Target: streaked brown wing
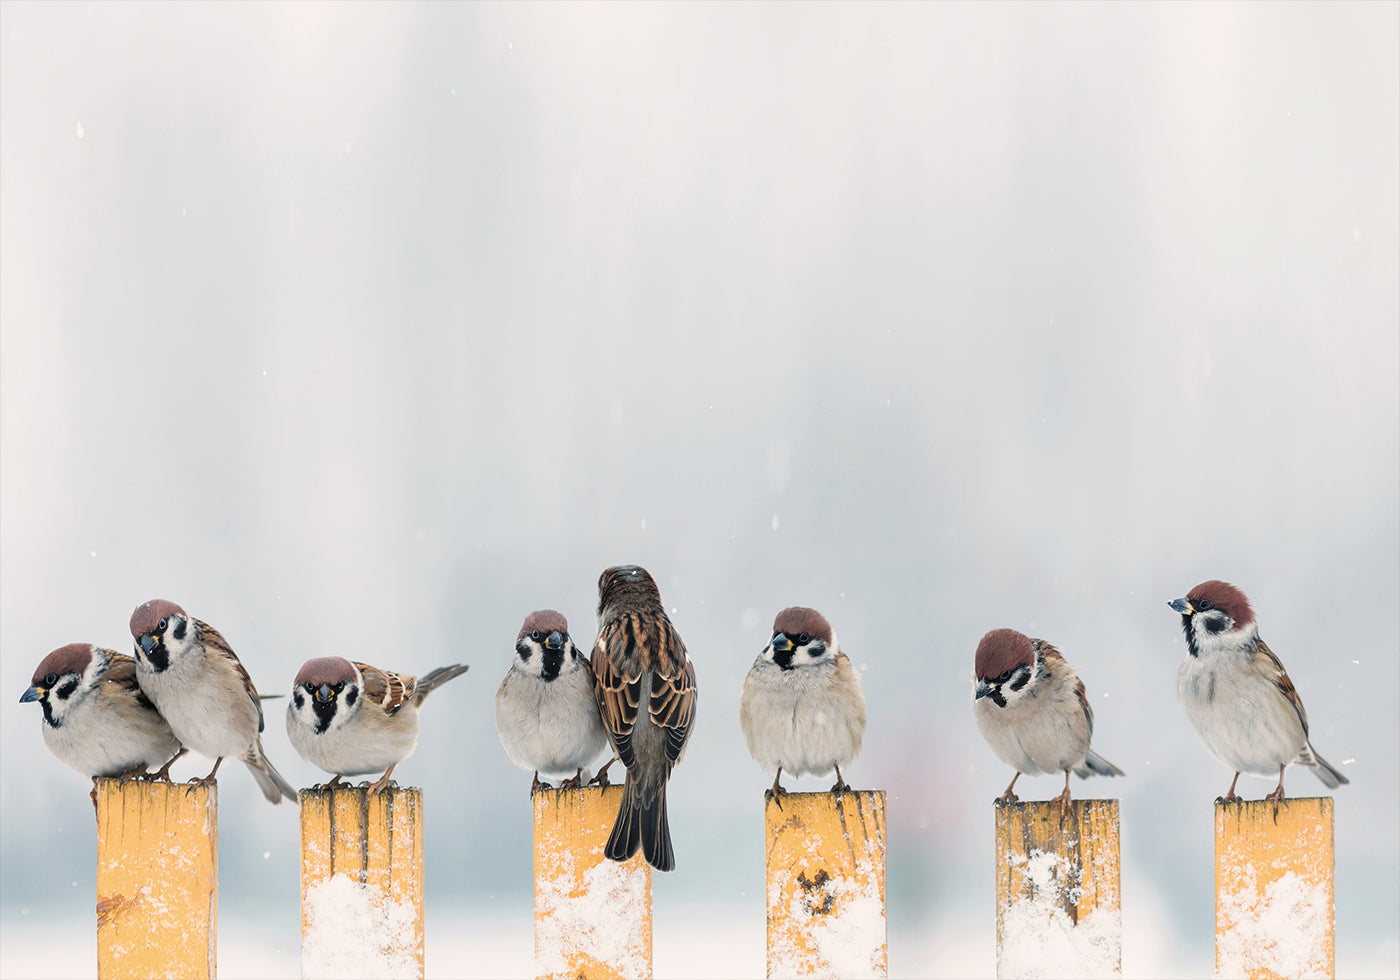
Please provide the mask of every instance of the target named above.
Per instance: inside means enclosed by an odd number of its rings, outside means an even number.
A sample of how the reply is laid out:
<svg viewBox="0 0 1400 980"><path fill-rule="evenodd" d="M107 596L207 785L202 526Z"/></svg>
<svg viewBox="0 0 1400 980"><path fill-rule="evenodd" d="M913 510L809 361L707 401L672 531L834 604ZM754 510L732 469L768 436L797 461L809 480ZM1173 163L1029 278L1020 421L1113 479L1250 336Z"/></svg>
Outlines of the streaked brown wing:
<svg viewBox="0 0 1400 980"><path fill-rule="evenodd" d="M631 739L638 715L641 698L640 683L640 671L630 675L609 656L609 644L615 644L620 638L622 620L611 622L598 637L591 663L594 680L594 689L602 721L623 766L630 768L634 762Z"/></svg>
<svg viewBox="0 0 1400 980"><path fill-rule="evenodd" d="M224 657L231 662L257 712L259 721L258 729L260 733L264 730L264 719L260 699L249 674L227 642L217 630L200 620L194 619L194 623L198 631L200 641L208 652L212 652Z"/></svg>
<svg viewBox="0 0 1400 980"><path fill-rule="evenodd" d="M395 714L405 702L411 699L418 685L414 677L380 670L370 665L358 662L352 662L361 673L364 683L364 697L383 706L387 714Z"/></svg>
<svg viewBox="0 0 1400 980"><path fill-rule="evenodd" d="M1265 642L1261 639L1258 643L1257 651L1271 670L1276 671L1275 681L1280 691L1295 709L1302 725L1306 737L1309 726L1305 710L1297 691L1279 659L1272 652Z"/></svg>
<svg viewBox="0 0 1400 980"><path fill-rule="evenodd" d="M125 695L132 696L140 707L153 711L157 711L154 705L139 687L136 670L136 662L133 658L114 652L109 652L108 666L103 678L104 682L112 685Z"/></svg>
<svg viewBox="0 0 1400 980"><path fill-rule="evenodd" d="M693 663L686 655L684 645L668 621L663 632L665 657L661 658L665 672L659 669L654 673L648 710L653 723L667 730L666 754L672 763L676 761L684 747L693 723L697 699L696 681Z"/></svg>
<svg viewBox="0 0 1400 980"><path fill-rule="evenodd" d="M1061 653L1049 643L1040 639L1032 639L1033 646L1044 658L1049 669L1069 669L1067 662ZM1090 736L1093 730L1093 712L1088 700L1082 679L1076 678L1075 694L1086 719Z"/></svg>

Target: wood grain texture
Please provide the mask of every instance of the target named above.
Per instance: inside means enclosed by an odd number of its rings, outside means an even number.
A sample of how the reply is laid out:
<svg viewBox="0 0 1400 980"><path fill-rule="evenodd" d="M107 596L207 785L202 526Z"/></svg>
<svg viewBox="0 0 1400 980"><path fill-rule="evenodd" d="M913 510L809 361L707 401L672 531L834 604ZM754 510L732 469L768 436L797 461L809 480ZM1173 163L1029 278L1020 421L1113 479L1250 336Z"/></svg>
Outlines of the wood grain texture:
<svg viewBox="0 0 1400 980"><path fill-rule="evenodd" d="M1050 960L1070 975L1121 975L1120 834L1119 803L1115 800L1075 800L1062 821L1059 800L996 805L997 976L1019 976L1035 959Z"/></svg>
<svg viewBox="0 0 1400 980"><path fill-rule="evenodd" d="M767 905L767 976L858 977L887 977L885 793L881 790L840 793L789 793L768 801L765 809Z"/></svg>
<svg viewBox="0 0 1400 980"><path fill-rule="evenodd" d="M336 972L346 960L370 961L398 975L423 975L423 800L420 788L391 786L371 797L363 787L300 790L302 873L303 976ZM328 932L318 920L318 911L354 920L356 927Z"/></svg>
<svg viewBox="0 0 1400 980"><path fill-rule="evenodd" d="M1331 797L1288 799L1281 804L1275 824L1272 801L1240 801L1215 805L1216 966L1218 976L1243 976L1258 980L1282 977L1331 977L1335 975L1334 898L1334 809Z"/></svg>
<svg viewBox="0 0 1400 980"><path fill-rule="evenodd" d="M540 977L638 980L652 976L652 876L640 852L623 864L607 859L603 853L622 799L622 786L537 791L533 798L536 969Z"/></svg>
<svg viewBox="0 0 1400 980"><path fill-rule="evenodd" d="M100 778L96 784L98 839L97 896L98 977L146 977L213 978L216 974L217 882L217 787Z"/></svg>

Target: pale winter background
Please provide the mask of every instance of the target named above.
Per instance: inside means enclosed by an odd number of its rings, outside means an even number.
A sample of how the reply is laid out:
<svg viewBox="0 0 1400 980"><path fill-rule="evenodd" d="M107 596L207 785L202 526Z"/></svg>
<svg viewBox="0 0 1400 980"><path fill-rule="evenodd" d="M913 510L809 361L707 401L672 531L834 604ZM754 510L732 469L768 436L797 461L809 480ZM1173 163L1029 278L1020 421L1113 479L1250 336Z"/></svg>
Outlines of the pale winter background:
<svg viewBox="0 0 1400 980"><path fill-rule="evenodd" d="M429 970L438 975L531 971L528 776L507 764L489 709L524 613L553 605L589 644L598 571L620 561L650 567L698 666L699 726L670 796L679 871L656 882L657 970L665 975L763 972L761 794L768 779L747 756L737 721L737 691L780 606L822 608L862 670L872 718L852 782L889 791L890 969L899 976L992 972L992 800L1010 778L978 738L969 710L972 651L986 629L1011 625L1053 640L1081 667L1097 713L1096 745L1129 776L1074 790L1122 797L1128 973L1204 975L1212 964L1212 804L1231 776L1198 745L1174 696L1181 631L1165 602L1210 576L1242 585L1309 707L1317 748L1354 780L1336 793L1338 974L1394 975L1400 968L1396 687L1400 687L1400 103L1397 5L776 6L124 5L67 3L0 7L0 478L0 688L3 717L0 972L11 976L92 972L94 833L86 782L47 755L35 706L15 703L42 655L72 640L128 648L127 616L141 600L167 596L223 630L263 689L284 692L303 659L340 653L411 673L463 659L474 669L430 700L420 750L397 774L428 794ZM264 802L242 767L221 773L223 973L296 973L298 880L296 811ZM294 783L321 779L289 746L276 708L266 750ZM1286 782L1296 796L1322 789L1301 770Z"/></svg>

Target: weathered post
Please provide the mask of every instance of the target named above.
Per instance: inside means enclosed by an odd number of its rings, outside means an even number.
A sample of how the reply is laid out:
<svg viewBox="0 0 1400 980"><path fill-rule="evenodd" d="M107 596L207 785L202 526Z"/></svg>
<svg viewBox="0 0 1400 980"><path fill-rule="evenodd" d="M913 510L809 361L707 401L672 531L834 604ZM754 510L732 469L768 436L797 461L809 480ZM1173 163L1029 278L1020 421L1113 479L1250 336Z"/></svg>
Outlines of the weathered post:
<svg viewBox="0 0 1400 980"><path fill-rule="evenodd" d="M623 864L609 860L603 853L624 792L621 786L538 791L534 796L535 954L539 977L637 980L652 977L652 872L640 853Z"/></svg>
<svg viewBox="0 0 1400 980"><path fill-rule="evenodd" d="M1334 811L1331 797L1288 799L1280 805L1276 824L1272 800L1215 804L1216 976L1261 978L1334 977Z"/></svg>
<svg viewBox="0 0 1400 980"><path fill-rule="evenodd" d="M423 806L421 789L390 787L371 797L365 788L342 787L300 790L302 870L302 976L307 977L422 977L424 940L423 913Z"/></svg>
<svg viewBox="0 0 1400 980"><path fill-rule="evenodd" d="M213 978L216 973L217 876L217 787L103 778L96 781L98 834L97 899L98 977L144 977Z"/></svg>
<svg viewBox="0 0 1400 980"><path fill-rule="evenodd" d="M1012 803L996 806L997 977L1044 976L1112 977L1121 975L1121 939L1119 805L1117 800L1076 800L1062 821L1060 803L1058 799L1042 802Z"/></svg>
<svg viewBox="0 0 1400 980"><path fill-rule="evenodd" d="M767 977L879 978L887 976L885 792L881 791L790 793L769 800L765 808L767 904Z"/></svg>

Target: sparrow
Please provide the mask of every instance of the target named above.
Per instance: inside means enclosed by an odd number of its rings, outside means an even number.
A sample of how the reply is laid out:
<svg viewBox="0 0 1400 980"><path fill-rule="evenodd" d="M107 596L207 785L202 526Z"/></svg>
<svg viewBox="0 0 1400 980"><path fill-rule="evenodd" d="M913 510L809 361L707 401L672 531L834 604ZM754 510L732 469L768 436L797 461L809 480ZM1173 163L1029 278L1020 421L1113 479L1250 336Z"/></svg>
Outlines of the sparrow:
<svg viewBox="0 0 1400 980"><path fill-rule="evenodd" d="M278 803L282 797L296 801L296 792L281 776L264 754L259 738L264 726L261 700L247 672L222 635L211 626L188 615L179 605L158 598L139 605L130 617L130 630L135 642L136 675L142 692L153 702L184 746L216 760L212 771L197 783L209 786L225 756L238 756L247 766L269 802Z"/></svg>
<svg viewBox="0 0 1400 980"><path fill-rule="evenodd" d="M394 768L415 750L419 727L419 708L432 690L467 671L469 666L458 664L436 669L417 679L337 657L309 659L297 673L286 715L286 730L293 747L307 761L335 775L325 788L339 785L342 776L361 775L384 770L380 779L368 787L372 797L389 785Z"/></svg>
<svg viewBox="0 0 1400 980"><path fill-rule="evenodd" d="M1021 774L1065 774L1065 789L1059 797L1061 820L1067 815L1071 801L1069 778L1070 771L1084 779L1092 775L1123 776L1123 772L1089 748L1094 719L1083 685L1075 670L1051 644L1010 629L994 629L983 636L975 653L974 715L980 732L995 755L1016 771L1004 794L994 802L1001 804L1017 802L1013 787Z"/></svg>
<svg viewBox="0 0 1400 980"><path fill-rule="evenodd" d="M666 810L666 785L672 769L681 759L694 722L697 695L694 668L681 639L665 612L653 577L641 567L631 565L607 568L599 578L598 634L591 663L595 680L595 693L606 733L626 772L623 800L604 852L609 859L625 862L641 848L649 865L660 871L673 871L675 863Z"/></svg>
<svg viewBox="0 0 1400 980"><path fill-rule="evenodd" d="M1195 732L1210 754L1236 772L1228 793L1216 802L1238 801L1235 788L1241 772L1270 777L1278 771L1278 787L1264 798L1273 800L1275 822L1280 802L1284 800L1283 775L1289 762L1308 766L1330 790L1349 782L1346 776L1315 753L1309 741L1307 715L1299 696L1279 659L1261 639L1251 604L1243 592L1227 582L1212 580L1197 585L1185 597L1172 600L1167 605L1181 615L1188 651L1178 671L1178 694Z"/></svg>
<svg viewBox="0 0 1400 980"><path fill-rule="evenodd" d="M849 764L860 750L866 719L866 706L859 679L828 621L814 609L791 606L776 614L772 638L756 658L744 681L740 705L740 722L752 757L765 771L776 770L774 781L764 798L769 800L786 794L779 781L784 768L793 776L823 776L835 769L836 779L832 794L850 790L840 772L840 764Z"/></svg>
<svg viewBox="0 0 1400 980"><path fill-rule="evenodd" d="M19 702L39 702L43 712L43 739L56 758L94 781L92 800L96 806L95 780L100 777L131 777L143 775L153 766L162 766L157 776L168 779L169 765L185 752L163 717L138 686L134 659L111 650L79 642L54 650L41 661Z"/></svg>
<svg viewBox="0 0 1400 980"><path fill-rule="evenodd" d="M562 779L561 788L576 788L582 781L584 767L596 759L608 744L594 693L594 675L588 659L580 653L569 635L566 617L553 610L538 610L527 615L519 631L510 667L495 694L495 723L501 743L512 763L527 771L534 771L531 793L549 787L538 778L542 770L548 778Z"/></svg>

